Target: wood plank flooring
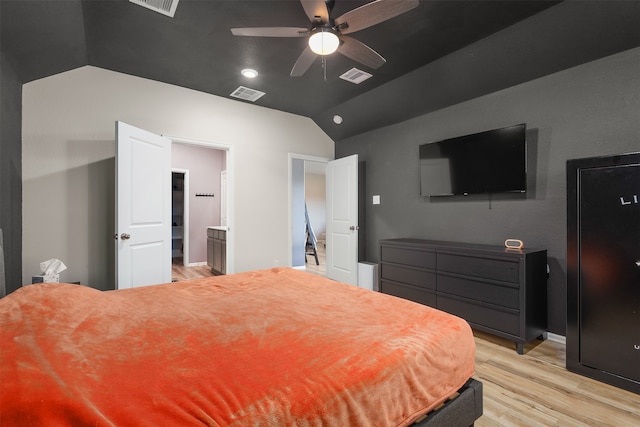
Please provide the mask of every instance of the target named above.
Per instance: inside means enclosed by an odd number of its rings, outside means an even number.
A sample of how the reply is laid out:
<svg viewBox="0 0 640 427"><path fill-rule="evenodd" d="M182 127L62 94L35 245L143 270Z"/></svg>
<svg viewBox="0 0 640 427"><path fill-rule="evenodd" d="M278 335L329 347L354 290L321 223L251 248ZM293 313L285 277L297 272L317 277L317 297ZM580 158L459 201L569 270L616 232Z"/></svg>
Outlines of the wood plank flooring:
<svg viewBox="0 0 640 427"><path fill-rule="evenodd" d="M318 257L319 265L316 265L315 261L315 257L312 255L307 255L307 261L305 264L305 271L309 272L309 273L321 276L326 277L326 262L325 264L326 256L326 251L322 242L318 242L317 247L317 253Z"/></svg>
<svg viewBox="0 0 640 427"><path fill-rule="evenodd" d="M475 423L475 427L494 427L498 426L513 427L629 427L640 426L640 396L570 372L565 369L565 344L550 340L533 342L525 345L525 355L518 355L512 342L481 332L474 332L476 343L476 378L483 383L484 395L484 415ZM211 276L208 266L184 267L174 264L173 279L180 280ZM324 248L319 252L320 266L316 266L313 257L308 257L306 268L311 274L325 275Z"/></svg>
<svg viewBox="0 0 640 427"><path fill-rule="evenodd" d="M533 342L525 346L525 355L517 355L513 343L476 330L476 378L484 384L484 415L474 424L479 427L502 426L559 426L576 427L580 426L619 427L640 426L640 395L635 394L567 371L565 367L565 345L551 340Z"/></svg>
<svg viewBox="0 0 640 427"><path fill-rule="evenodd" d="M173 282L200 278L205 277L209 277L214 275L211 271L210 267L206 265L202 265L186 267L182 264L182 258L174 258L172 264L172 280Z"/></svg>

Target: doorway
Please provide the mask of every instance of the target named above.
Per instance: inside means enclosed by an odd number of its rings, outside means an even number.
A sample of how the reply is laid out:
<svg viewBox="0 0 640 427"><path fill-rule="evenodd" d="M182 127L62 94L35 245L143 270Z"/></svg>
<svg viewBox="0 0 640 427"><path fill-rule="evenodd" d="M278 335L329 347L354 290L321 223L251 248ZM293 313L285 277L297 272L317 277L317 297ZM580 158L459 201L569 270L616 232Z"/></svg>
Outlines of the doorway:
<svg viewBox="0 0 640 427"><path fill-rule="evenodd" d="M290 265L294 268L305 270L325 277L325 235L326 213L325 202L326 198L325 171L328 159L289 153L290 197ZM308 224L313 232L313 238L309 233L307 227L307 218L309 218ZM315 253L309 244L313 241L315 245ZM316 255L319 260L316 264Z"/></svg>
<svg viewBox="0 0 640 427"><path fill-rule="evenodd" d="M184 196L189 194L189 170L183 169L172 168L172 179L171 183L172 187L172 264L177 265L188 266L189 254L188 255L189 243L189 198Z"/></svg>
<svg viewBox="0 0 640 427"><path fill-rule="evenodd" d="M219 226L225 224L229 229L233 222L233 192L231 188L233 181L232 159L233 153L232 147L220 144L170 137L172 144L172 175L178 180L174 195L172 208L176 218L171 218L176 228L172 228L173 243L172 248L172 267L174 279L180 280L180 277L191 277L196 273L200 276L210 270L207 266L207 229L211 226ZM227 242L227 272L234 272L233 254L234 238L232 233L228 233ZM180 183L184 185L180 192Z"/></svg>
<svg viewBox="0 0 640 427"><path fill-rule="evenodd" d="M128 288L158 283L166 283L172 280L172 250L174 246L172 242L172 169L180 168L175 156L177 147L195 146L207 152L218 152L219 166L227 171L227 186L233 186L233 148L229 146L158 135L120 122L116 122L116 172L115 259L115 289ZM175 216L182 217L182 241L186 237L189 242L188 248L177 241L175 250L183 253L183 264L193 264L194 247L203 251L202 262L206 267L207 248L206 244L207 228L217 221L210 216L203 215L205 225L197 227L203 240L202 247L194 246L194 229L191 215L185 216L184 208L180 213L179 206ZM180 190L185 201L189 197L189 206L197 208L191 196L214 197L216 192L220 197L220 171L213 175L217 180L217 188L213 188L213 179L203 179L204 187L199 194L194 194L192 185L185 187L184 178L180 183L180 175L176 176L176 190ZM231 274L235 271L234 234L230 233L227 240L226 271ZM226 216L228 225L233 225L234 192L227 188ZM189 162L189 183L193 183L195 166ZM211 163L204 163L201 169L211 169ZM219 204L217 208L218 222L220 217ZM190 231L185 237L185 228ZM180 237L176 227L176 237ZM136 269L131 268L135 262ZM179 225L176 218L175 225Z"/></svg>

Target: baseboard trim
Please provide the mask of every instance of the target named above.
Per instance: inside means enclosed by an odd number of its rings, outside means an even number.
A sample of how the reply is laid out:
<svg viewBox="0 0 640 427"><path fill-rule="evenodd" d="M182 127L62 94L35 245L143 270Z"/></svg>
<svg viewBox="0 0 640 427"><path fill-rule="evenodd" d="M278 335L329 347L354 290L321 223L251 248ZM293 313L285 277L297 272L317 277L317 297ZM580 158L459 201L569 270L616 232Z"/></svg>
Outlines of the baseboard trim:
<svg viewBox="0 0 640 427"><path fill-rule="evenodd" d="M202 266L208 265L207 264L207 262L197 262L195 263L189 263L185 266L189 267Z"/></svg>
<svg viewBox="0 0 640 427"><path fill-rule="evenodd" d="M566 345L566 337L564 336L548 332L547 335L547 339L553 342L559 343L565 345Z"/></svg>

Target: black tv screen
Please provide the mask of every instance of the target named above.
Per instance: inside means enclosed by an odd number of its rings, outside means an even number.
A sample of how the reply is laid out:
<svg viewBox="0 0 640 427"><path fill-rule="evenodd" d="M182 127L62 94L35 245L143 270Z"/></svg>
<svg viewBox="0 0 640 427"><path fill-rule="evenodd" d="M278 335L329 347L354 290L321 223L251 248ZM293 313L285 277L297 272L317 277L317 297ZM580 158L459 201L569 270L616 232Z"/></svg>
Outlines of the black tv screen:
<svg viewBox="0 0 640 427"><path fill-rule="evenodd" d="M444 196L516 192L521 193L526 192L526 124L512 126L420 145L421 196Z"/></svg>

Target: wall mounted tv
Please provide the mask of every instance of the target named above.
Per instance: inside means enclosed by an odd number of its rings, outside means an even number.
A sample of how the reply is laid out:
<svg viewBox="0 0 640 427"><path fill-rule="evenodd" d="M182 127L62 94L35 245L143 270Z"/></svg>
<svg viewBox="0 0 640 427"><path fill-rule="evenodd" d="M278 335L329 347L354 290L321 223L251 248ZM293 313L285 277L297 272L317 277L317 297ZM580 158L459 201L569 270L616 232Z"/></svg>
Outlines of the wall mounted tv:
<svg viewBox="0 0 640 427"><path fill-rule="evenodd" d="M509 192L518 193L526 193L526 124L512 126L420 145L421 196L446 196L501 193Z"/></svg>

